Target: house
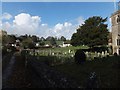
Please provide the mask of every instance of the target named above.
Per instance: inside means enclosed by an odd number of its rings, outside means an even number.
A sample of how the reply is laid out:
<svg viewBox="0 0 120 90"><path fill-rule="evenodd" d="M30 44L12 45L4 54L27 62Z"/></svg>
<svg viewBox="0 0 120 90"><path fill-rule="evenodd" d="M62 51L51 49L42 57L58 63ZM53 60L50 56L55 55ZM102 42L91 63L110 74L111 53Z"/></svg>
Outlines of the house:
<svg viewBox="0 0 120 90"><path fill-rule="evenodd" d="M63 47L67 47L72 46L70 43L70 41L67 41L63 42L62 48Z"/></svg>
<svg viewBox="0 0 120 90"><path fill-rule="evenodd" d="M51 45L47 44L44 46L48 47Z"/></svg>
<svg viewBox="0 0 120 90"><path fill-rule="evenodd" d="M38 47L39 47L39 43L36 43L35 46Z"/></svg>

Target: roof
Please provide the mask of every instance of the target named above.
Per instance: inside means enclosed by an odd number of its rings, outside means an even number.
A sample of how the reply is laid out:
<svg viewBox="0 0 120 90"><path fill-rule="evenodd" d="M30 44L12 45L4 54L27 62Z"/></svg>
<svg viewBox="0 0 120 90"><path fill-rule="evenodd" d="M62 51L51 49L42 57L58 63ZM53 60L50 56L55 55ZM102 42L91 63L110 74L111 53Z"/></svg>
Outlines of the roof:
<svg viewBox="0 0 120 90"><path fill-rule="evenodd" d="M111 17L120 13L120 10L119 10L115 12L111 15Z"/></svg>

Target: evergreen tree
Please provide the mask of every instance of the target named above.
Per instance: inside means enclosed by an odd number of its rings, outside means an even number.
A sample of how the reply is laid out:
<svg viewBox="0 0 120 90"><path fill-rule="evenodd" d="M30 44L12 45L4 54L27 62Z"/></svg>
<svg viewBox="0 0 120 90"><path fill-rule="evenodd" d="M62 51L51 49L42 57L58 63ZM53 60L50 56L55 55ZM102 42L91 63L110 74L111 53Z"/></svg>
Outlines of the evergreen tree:
<svg viewBox="0 0 120 90"><path fill-rule="evenodd" d="M73 34L71 39L71 43L73 46L84 45L82 44L87 45L90 47L93 47L99 45L107 45L108 41L108 33L107 24L104 23L107 21L107 18L104 18L104 19L101 17L97 16L93 16L93 17L88 18L83 25L78 28L76 33Z"/></svg>

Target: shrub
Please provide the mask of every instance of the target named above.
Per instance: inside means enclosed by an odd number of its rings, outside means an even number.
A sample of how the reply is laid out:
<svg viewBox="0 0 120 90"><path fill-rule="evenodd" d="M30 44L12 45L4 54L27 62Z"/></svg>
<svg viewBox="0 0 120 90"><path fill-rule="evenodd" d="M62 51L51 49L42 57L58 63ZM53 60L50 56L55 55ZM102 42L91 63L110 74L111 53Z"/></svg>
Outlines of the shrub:
<svg viewBox="0 0 120 90"><path fill-rule="evenodd" d="M108 47L102 46L100 47L92 47L91 50L93 52L97 51L96 52L108 51Z"/></svg>
<svg viewBox="0 0 120 90"><path fill-rule="evenodd" d="M7 47L3 47L2 50L2 56L6 55L8 52L7 51Z"/></svg>
<svg viewBox="0 0 120 90"><path fill-rule="evenodd" d="M25 59L26 59L26 56L29 52L26 50L22 50L21 53L22 58Z"/></svg>
<svg viewBox="0 0 120 90"><path fill-rule="evenodd" d="M114 56L118 56L118 55L115 51Z"/></svg>
<svg viewBox="0 0 120 90"><path fill-rule="evenodd" d="M76 51L74 58L75 58L75 62L78 64L80 64L86 61L86 56L84 52L80 49Z"/></svg>
<svg viewBox="0 0 120 90"><path fill-rule="evenodd" d="M16 51L16 48L14 46L10 46L11 51L14 52Z"/></svg>

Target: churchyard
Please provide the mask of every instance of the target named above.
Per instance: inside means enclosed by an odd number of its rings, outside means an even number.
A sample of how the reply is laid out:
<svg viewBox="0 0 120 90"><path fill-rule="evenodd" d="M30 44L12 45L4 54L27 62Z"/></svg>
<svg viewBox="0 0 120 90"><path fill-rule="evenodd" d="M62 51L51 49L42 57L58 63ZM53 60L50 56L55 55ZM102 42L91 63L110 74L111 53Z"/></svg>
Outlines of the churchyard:
<svg viewBox="0 0 120 90"><path fill-rule="evenodd" d="M88 87L86 86L88 82L91 83L88 80L90 73L91 73L95 72L99 85L99 87L104 88L119 87L118 83L119 79L119 61L120 57L118 56L110 55L108 51L96 52L90 52L86 51L85 53L87 57L87 59L85 63L76 65L75 61L74 56L77 49L86 49L89 47L85 46L81 46L77 47L71 47L59 48L55 48L43 49L35 50L35 53L32 51L29 52L29 55L35 57L38 63L40 62L44 62L51 67L52 67L58 71L64 73L64 74L69 76L72 77L78 81L79 85L82 85L84 87ZM33 60L34 62L34 59Z"/></svg>
<svg viewBox="0 0 120 90"><path fill-rule="evenodd" d="M75 46L71 46L69 47L55 48L50 48L42 49L44 48L34 50L30 50L29 53L29 54L33 56L37 56L38 58L45 57L43 58L49 57L51 57L47 59L44 59L49 62L54 62L54 64L58 62L60 63L58 64L61 64L67 62L74 62L74 57L76 50L81 49L85 49L85 50L89 48L90 47L85 46L81 46L73 47ZM107 51L97 52L96 51L92 52L84 51L87 58L86 59L87 61L91 61L96 59L99 58L97 59L102 58L104 58L110 56L109 52L106 50ZM52 59L50 61L50 58Z"/></svg>

